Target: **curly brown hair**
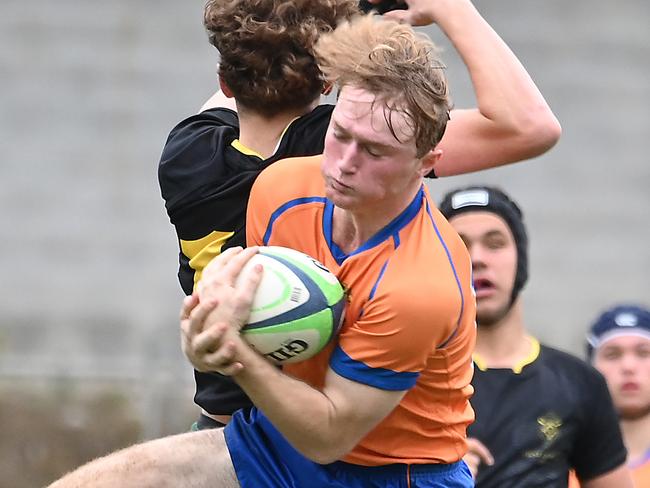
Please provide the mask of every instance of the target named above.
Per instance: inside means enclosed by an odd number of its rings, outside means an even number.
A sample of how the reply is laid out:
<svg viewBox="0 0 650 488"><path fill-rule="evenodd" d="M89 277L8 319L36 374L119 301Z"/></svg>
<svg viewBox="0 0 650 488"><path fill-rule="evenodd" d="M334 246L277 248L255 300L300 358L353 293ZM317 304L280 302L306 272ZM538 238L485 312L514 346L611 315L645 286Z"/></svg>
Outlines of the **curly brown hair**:
<svg viewBox="0 0 650 488"><path fill-rule="evenodd" d="M321 72L314 58L313 47L322 33L332 31L340 21L350 19L359 12L356 0L208 0L204 12L204 24L211 42L220 53L219 75L232 91L239 105L269 117L288 109L300 109L312 103L322 92L324 84Z"/></svg>
<svg viewBox="0 0 650 488"><path fill-rule="evenodd" d="M445 67L438 57L438 51L430 38L415 32L411 26L369 15L342 24L334 31L320 38L315 48L319 65L327 80L341 88L348 84L368 91L376 95L376 101L386 103L385 117L392 131L391 114L396 111L406 113L411 123L418 157L422 157L437 145L444 133L449 116L451 105L444 71Z"/></svg>

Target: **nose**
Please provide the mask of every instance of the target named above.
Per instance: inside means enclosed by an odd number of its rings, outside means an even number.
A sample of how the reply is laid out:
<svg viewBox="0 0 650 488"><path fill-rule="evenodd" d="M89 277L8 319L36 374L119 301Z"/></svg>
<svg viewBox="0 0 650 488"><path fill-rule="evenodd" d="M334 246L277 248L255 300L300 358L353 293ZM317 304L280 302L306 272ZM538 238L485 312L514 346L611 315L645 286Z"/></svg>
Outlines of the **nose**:
<svg viewBox="0 0 650 488"><path fill-rule="evenodd" d="M351 141L343 147L341 152L337 161L337 166L342 174L351 174L357 171L357 159L358 147L355 141Z"/></svg>
<svg viewBox="0 0 650 488"><path fill-rule="evenodd" d="M472 267L474 269L480 269L485 267L485 250L480 244L477 243L470 245L469 244L468 249L470 256Z"/></svg>
<svg viewBox="0 0 650 488"><path fill-rule="evenodd" d="M633 373L637 370L638 364L636 357L632 354L628 352L622 355L620 364L622 370L626 373Z"/></svg>

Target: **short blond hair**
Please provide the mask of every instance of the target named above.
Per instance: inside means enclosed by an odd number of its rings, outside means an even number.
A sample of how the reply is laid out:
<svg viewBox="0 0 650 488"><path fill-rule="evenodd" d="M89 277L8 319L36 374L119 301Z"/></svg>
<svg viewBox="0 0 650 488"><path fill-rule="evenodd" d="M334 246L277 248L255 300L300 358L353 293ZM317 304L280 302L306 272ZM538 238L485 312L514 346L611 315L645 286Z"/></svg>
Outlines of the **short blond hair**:
<svg viewBox="0 0 650 488"><path fill-rule="evenodd" d="M322 35L315 47L316 58L327 81L336 84L340 89L348 84L368 91L376 95L376 100L386 103L386 119L392 129L390 114L395 111L405 112L411 121L418 157L422 157L437 145L444 133L451 104L448 94L446 78L444 72L445 67L438 57L438 50L429 38L414 31L411 26L384 19L371 15L365 15L340 24L333 32Z"/></svg>

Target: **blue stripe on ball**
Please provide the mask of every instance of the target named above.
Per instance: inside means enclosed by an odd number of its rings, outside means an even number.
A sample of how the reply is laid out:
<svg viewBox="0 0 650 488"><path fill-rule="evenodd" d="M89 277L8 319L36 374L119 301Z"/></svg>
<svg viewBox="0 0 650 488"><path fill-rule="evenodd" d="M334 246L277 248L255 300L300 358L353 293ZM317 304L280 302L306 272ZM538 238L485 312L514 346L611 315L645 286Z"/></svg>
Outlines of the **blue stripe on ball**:
<svg viewBox="0 0 650 488"><path fill-rule="evenodd" d="M247 324L243 330L250 330L280 324L298 319L303 318L328 308L327 300L324 294L321 290L308 274L303 271L293 261L273 253L260 250L260 254L270 257L287 266L297 276L307 289L310 295L309 300L296 308L265 320Z"/></svg>

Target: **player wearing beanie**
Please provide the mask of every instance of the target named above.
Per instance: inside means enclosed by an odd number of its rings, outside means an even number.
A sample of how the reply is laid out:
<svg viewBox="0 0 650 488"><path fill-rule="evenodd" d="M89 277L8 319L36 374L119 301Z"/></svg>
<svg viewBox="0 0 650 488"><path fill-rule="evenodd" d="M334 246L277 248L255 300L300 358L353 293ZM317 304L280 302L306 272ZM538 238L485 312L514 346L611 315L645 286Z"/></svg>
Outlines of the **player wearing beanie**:
<svg viewBox="0 0 650 488"><path fill-rule="evenodd" d="M602 373L607 381L615 406L620 416L620 422L624 441L629 453L628 462L636 487L650 486L650 309L634 305L619 305L609 309L600 315L592 325L588 336L587 351L592 364Z"/></svg>
<svg viewBox="0 0 650 488"><path fill-rule="evenodd" d="M522 315L521 292L528 277L528 239L522 211L512 199L497 187L473 186L453 191L445 196L439 208L464 241L470 253L477 304L478 333L474 357L475 373L472 382L475 392L471 400L477 419L468 429L469 452L465 459L475 475L477 488L567 487L569 469L574 468L584 488L632 487L625 463L626 455L616 415L604 379L594 369L577 358L541 344L526 331Z"/></svg>

